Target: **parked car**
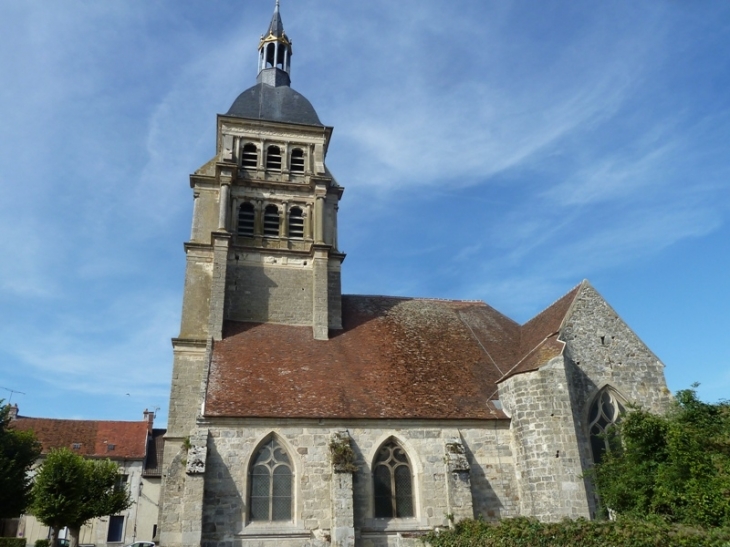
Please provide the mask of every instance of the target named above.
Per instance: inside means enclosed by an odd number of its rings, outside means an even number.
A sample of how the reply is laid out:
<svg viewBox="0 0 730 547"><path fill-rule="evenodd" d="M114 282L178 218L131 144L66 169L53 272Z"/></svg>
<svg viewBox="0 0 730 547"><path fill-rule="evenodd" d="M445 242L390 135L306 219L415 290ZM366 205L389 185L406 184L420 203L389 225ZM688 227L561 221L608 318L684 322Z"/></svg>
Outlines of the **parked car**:
<svg viewBox="0 0 730 547"><path fill-rule="evenodd" d="M139 541L141 542L136 542L128 545L124 547L156 547L155 543L154 542L146 541Z"/></svg>

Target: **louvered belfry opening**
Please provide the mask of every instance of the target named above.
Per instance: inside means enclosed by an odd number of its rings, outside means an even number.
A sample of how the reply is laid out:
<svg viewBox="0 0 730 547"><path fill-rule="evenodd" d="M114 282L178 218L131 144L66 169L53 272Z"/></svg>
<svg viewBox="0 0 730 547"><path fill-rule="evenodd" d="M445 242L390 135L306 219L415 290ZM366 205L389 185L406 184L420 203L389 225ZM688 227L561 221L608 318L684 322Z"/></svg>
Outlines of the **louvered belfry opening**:
<svg viewBox="0 0 730 547"><path fill-rule="evenodd" d="M292 173L303 173L305 170L305 165L304 154L303 150L297 148L291 151L290 169Z"/></svg>
<svg viewBox="0 0 730 547"><path fill-rule="evenodd" d="M263 235L269 237L277 237L280 235L279 228L279 211L276 205L269 205L265 208L264 215L264 226Z"/></svg>
<svg viewBox="0 0 730 547"><path fill-rule="evenodd" d="M267 152L267 157L266 168L272 170L281 170L282 160L280 148L272 145L268 147Z"/></svg>
<svg viewBox="0 0 730 547"><path fill-rule="evenodd" d="M249 202L241 204L238 215L238 222L237 235L247 237L254 237L255 216L255 212L253 204Z"/></svg>
<svg viewBox="0 0 730 547"><path fill-rule="evenodd" d="M297 207L293 207L289 213L289 237L295 239L303 239L304 235L304 223L303 212L301 208Z"/></svg>
<svg viewBox="0 0 730 547"><path fill-rule="evenodd" d="M242 152L242 167L247 168L257 168L258 164L258 150L255 144L251 143L248 143L244 145Z"/></svg>
<svg viewBox="0 0 730 547"><path fill-rule="evenodd" d="M373 467L374 506L376 518L406 518L414 516L412 477L410 465L405 451L398 445L396 441L391 439L382 445L377 454Z"/></svg>

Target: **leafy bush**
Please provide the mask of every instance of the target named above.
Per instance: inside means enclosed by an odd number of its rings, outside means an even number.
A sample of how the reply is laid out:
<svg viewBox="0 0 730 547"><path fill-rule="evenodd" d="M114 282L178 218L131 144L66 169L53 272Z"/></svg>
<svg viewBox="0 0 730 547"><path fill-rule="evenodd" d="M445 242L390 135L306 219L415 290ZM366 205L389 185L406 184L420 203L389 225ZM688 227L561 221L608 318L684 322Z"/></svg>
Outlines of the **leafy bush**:
<svg viewBox="0 0 730 547"><path fill-rule="evenodd" d="M34 547L50 547L50 540L46 539L40 539L35 541Z"/></svg>
<svg viewBox="0 0 730 547"><path fill-rule="evenodd" d="M565 520L559 523L542 523L534 519L520 517L493 524L478 520L467 520L457 523L453 529L430 533L422 539L433 547L632 547L730 547L730 528L701 529L666 523L660 519L641 520L624 518L614 521Z"/></svg>
<svg viewBox="0 0 730 547"><path fill-rule="evenodd" d="M601 463L595 466L593 473L603 505L617 514L642 518L656 515L665 520L690 526L713 527L730 527L730 403L724 402L709 404L699 400L694 389L678 391L674 409L665 416L657 416L640 409L631 410L617 427L617 434L621 440L614 449L606 453Z"/></svg>
<svg viewBox="0 0 730 547"><path fill-rule="evenodd" d="M25 538L8 538L0 537L0 547L26 547L26 542Z"/></svg>

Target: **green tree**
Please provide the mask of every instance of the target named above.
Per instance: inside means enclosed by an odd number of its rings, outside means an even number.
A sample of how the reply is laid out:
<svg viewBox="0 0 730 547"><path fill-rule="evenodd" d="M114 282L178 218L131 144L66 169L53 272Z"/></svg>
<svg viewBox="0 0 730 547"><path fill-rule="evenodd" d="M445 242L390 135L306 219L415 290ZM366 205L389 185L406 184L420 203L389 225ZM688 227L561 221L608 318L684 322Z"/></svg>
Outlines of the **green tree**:
<svg viewBox="0 0 730 547"><path fill-rule="evenodd" d="M30 493L31 481L29 473L31 467L41 453L41 445L36 439L32 432L20 431L15 430L10 427L10 405L4 405L0 399L0 519L17 517L24 512L30 500Z"/></svg>
<svg viewBox="0 0 730 547"><path fill-rule="evenodd" d="M673 409L665 416L657 416L640 409L631 410L615 429L621 443L612 443L616 448L607 453L601 463L595 466L594 475L603 505L618 514L644 518L650 515L657 515L668 521L690 525L709 526L730 526L730 402L711 404L700 401L694 388L677 392Z"/></svg>
<svg viewBox="0 0 730 547"><path fill-rule="evenodd" d="M71 547L76 547L81 527L88 521L94 518L118 513L128 508L132 503L126 487L121 481L117 464L107 459L103 460L86 459L65 448L50 451L34 480L30 510L37 519L52 529L52 545L55 544L57 530L67 526L70 533Z"/></svg>

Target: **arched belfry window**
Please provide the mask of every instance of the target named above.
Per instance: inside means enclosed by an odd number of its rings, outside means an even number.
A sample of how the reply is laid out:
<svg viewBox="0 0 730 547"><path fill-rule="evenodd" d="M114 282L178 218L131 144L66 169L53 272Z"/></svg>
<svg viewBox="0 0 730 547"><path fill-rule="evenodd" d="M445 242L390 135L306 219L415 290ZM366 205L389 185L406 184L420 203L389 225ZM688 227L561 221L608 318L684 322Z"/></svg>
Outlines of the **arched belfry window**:
<svg viewBox="0 0 730 547"><path fill-rule="evenodd" d="M264 216L264 236L271 237L279 237L279 211L277 205L269 205L265 207Z"/></svg>
<svg viewBox="0 0 730 547"><path fill-rule="evenodd" d="M250 237L254 237L254 232L255 212L253 204L249 202L241 204L238 214L238 220L237 235L241 236Z"/></svg>
<svg viewBox="0 0 730 547"><path fill-rule="evenodd" d="M302 208L297 207L292 207L289 212L289 220L288 229L289 237L295 239L303 239L304 235L304 221Z"/></svg>
<svg viewBox="0 0 730 547"><path fill-rule="evenodd" d="M251 463L250 473L249 517L252 522L290 521L292 517L292 505L293 477L292 466L288 455L276 438L272 436L260 446Z"/></svg>
<svg viewBox="0 0 730 547"><path fill-rule="evenodd" d="M268 147L267 151L266 166L267 169L277 170L281 170L282 160L280 148L272 145Z"/></svg>
<svg viewBox="0 0 730 547"><path fill-rule="evenodd" d="M405 518L414 516L413 487L413 481L411 467L407 455L403 449L392 437L382 445L378 451L373 464L374 517L379 518Z"/></svg>
<svg viewBox="0 0 730 547"><path fill-rule="evenodd" d="M271 68L275 67L276 61L275 57L276 47L273 42L266 45L266 59L265 57L266 64L265 68Z"/></svg>
<svg viewBox="0 0 730 547"><path fill-rule="evenodd" d="M305 166L304 153L302 149L296 148L291 151L290 167L291 173L303 173L305 170Z"/></svg>
<svg viewBox="0 0 730 547"><path fill-rule="evenodd" d="M256 168L258 165L258 150L255 144L251 143L244 144L242 151L242 166L245 168Z"/></svg>
<svg viewBox="0 0 730 547"><path fill-rule="evenodd" d="M606 451L610 449L611 435L611 428L617 424L625 410L614 391L606 387L598 393L590 407L588 418L588 426L593 457L595 463L600 463L603 455Z"/></svg>

